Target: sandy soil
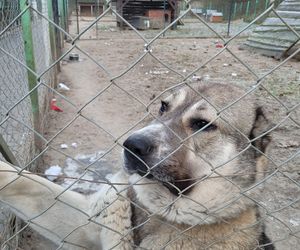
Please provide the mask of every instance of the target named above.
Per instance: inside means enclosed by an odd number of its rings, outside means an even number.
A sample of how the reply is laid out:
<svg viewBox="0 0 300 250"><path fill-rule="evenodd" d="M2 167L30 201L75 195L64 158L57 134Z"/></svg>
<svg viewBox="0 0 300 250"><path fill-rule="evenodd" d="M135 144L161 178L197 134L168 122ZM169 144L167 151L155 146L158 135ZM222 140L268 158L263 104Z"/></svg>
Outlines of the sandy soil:
<svg viewBox="0 0 300 250"><path fill-rule="evenodd" d="M51 148L43 155L44 164L41 171L53 165L67 166L67 159L71 157L78 160L80 155L91 155L100 152L103 157L90 168L92 176L86 177L95 180L100 179L109 172L114 172L122 166L121 145L128 134L152 118L147 112L147 106L166 89L180 82L188 75L222 49L216 47L217 38L205 39L166 38L157 40L151 46L152 52L141 59L137 64L132 66L144 53L144 41L130 31L117 32L108 30L101 30L101 40L85 40L79 41L78 46L87 53L99 64L107 70L108 74L83 53L75 49L80 56L80 62L71 62L65 59L61 65L62 71L59 76L60 81L70 87L70 91L61 92L74 106L58 96L54 96L64 112L60 113L52 111L46 138L53 138L50 144ZM270 166L270 170L278 169L284 172L275 174L265 182L265 191L264 195L256 197L262 210L270 212L266 218L267 230L278 249L296 249L299 244L300 214L300 186L299 157L300 135L300 110L299 106L292 111L291 116L294 120L289 119L280 125L274 132L270 155L274 161ZM195 77L189 77L188 81L193 82L199 77L230 84L237 84L249 90L256 82L256 78L245 66L239 63L239 58L244 62L259 76L263 75L281 62L246 51L239 50L239 45L243 44L244 39L237 39L231 43L230 48L238 57L233 57L228 51L224 51L211 62L194 72ZM262 88L257 89L254 94L260 97L260 101L264 106L271 121L276 124L282 119L290 108L299 103L300 91L300 77L299 62L291 60L265 79L262 84L269 92ZM78 165L73 174L83 173L83 168L93 162L89 156L87 162L81 161L83 166ZM88 193L92 186L86 186L82 189L76 185L75 190ZM151 112L156 113L157 101L152 104L149 108ZM67 149L59 148L62 143L69 145ZM77 149L70 146L74 141L78 144ZM66 43L66 49L72 45ZM125 73L129 67L133 67L129 71ZM65 184L60 179L58 183ZM97 189L97 184L91 190ZM278 102L285 104L286 108Z"/></svg>

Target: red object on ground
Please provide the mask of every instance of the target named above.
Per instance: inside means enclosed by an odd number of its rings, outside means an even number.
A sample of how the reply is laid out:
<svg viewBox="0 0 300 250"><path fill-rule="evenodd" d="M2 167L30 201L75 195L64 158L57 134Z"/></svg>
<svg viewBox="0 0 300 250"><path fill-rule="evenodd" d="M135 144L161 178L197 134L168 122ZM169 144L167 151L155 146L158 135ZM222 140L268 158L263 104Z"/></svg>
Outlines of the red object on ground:
<svg viewBox="0 0 300 250"><path fill-rule="evenodd" d="M217 43L216 46L216 48L223 48L225 46L223 44L219 43Z"/></svg>
<svg viewBox="0 0 300 250"><path fill-rule="evenodd" d="M50 109L58 112L63 112L63 110L56 105L56 99L52 99L50 103Z"/></svg>

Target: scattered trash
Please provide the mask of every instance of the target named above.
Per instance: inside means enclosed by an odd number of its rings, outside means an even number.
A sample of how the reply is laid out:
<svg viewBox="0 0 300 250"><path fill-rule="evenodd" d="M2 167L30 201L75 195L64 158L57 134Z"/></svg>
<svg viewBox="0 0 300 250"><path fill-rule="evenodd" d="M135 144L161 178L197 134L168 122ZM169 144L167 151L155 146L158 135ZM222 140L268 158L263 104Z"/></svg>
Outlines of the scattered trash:
<svg viewBox="0 0 300 250"><path fill-rule="evenodd" d="M66 144L61 144L60 147L62 149L67 149L68 147L68 145Z"/></svg>
<svg viewBox="0 0 300 250"><path fill-rule="evenodd" d="M75 142L70 145L74 148L77 148L78 146L79 145Z"/></svg>
<svg viewBox="0 0 300 250"><path fill-rule="evenodd" d="M182 72L185 73L186 73L186 69L183 69Z"/></svg>
<svg viewBox="0 0 300 250"><path fill-rule="evenodd" d="M72 61L78 61L79 59L79 54L75 53L70 53L69 56L69 60Z"/></svg>
<svg viewBox="0 0 300 250"><path fill-rule="evenodd" d="M193 80L197 81L201 81L202 80L202 76L193 75L192 78Z"/></svg>
<svg viewBox="0 0 300 250"><path fill-rule="evenodd" d="M50 109L58 112L63 112L63 110L57 106L56 102L57 100L56 99L52 99L50 102Z"/></svg>
<svg viewBox="0 0 300 250"><path fill-rule="evenodd" d="M61 175L62 175L62 168L60 166L56 165L55 165L53 166L52 166L45 171L46 178L50 180L50 181L54 181L55 180Z"/></svg>
<svg viewBox="0 0 300 250"><path fill-rule="evenodd" d="M225 67L231 66L231 64L225 63L222 65Z"/></svg>
<svg viewBox="0 0 300 250"><path fill-rule="evenodd" d="M238 76L237 75L237 73L232 73L231 75L234 77Z"/></svg>
<svg viewBox="0 0 300 250"><path fill-rule="evenodd" d="M300 224L300 218L295 218L297 219L290 219L290 221L288 222L290 222L292 226L299 226Z"/></svg>
<svg viewBox="0 0 300 250"><path fill-rule="evenodd" d="M219 43L217 43L216 46L216 48L223 48L225 46L223 44Z"/></svg>
<svg viewBox="0 0 300 250"><path fill-rule="evenodd" d="M61 90L68 91L71 89L63 83L59 83L58 85L58 89Z"/></svg>

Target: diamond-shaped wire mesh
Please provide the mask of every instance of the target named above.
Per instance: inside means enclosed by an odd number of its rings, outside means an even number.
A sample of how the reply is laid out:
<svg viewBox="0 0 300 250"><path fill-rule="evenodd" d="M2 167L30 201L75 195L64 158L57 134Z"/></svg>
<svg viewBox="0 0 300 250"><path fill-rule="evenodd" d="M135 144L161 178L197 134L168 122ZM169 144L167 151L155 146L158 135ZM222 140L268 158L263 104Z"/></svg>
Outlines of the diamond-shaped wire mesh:
<svg viewBox="0 0 300 250"><path fill-rule="evenodd" d="M300 75L298 62L293 60L299 49L280 61L239 49L254 28L258 26L257 21L273 13L293 35L300 38L298 26L292 25L275 10L274 1L266 1L265 10L249 23L233 22L233 36L227 39L224 24L211 23L197 11L197 2L183 1L181 11L160 30L139 30L120 11L120 2L124 7L129 1L108 1L100 14L100 0L89 5L92 16L83 16L87 3L73 7L76 1L49 1L43 0L21 1L1 1L0 38L0 142L9 148L17 160L18 168L2 164L0 171L0 201L25 221L21 226L4 216L0 240L2 249L16 248L16 241L21 249L45 248L56 249L267 249L273 245L278 249L296 249L299 244L300 228L299 199L300 195L299 170L300 121L299 117ZM22 18L29 13L35 68L28 66ZM38 121L33 111L34 93L38 93ZM131 144L130 138L141 140L143 147ZM116 20L128 28L120 31L116 26ZM29 87L30 75L34 77L34 88ZM254 124L254 120L266 126L262 130ZM182 22L188 27L171 29ZM71 60L71 56L79 55L79 61ZM123 164L130 176L121 171ZM171 5L176 5L178 1L166 1ZM55 11L52 18L49 7ZM30 228L38 232L43 236L33 233ZM228 90L231 85L240 86ZM216 95L210 92L216 87Z"/></svg>

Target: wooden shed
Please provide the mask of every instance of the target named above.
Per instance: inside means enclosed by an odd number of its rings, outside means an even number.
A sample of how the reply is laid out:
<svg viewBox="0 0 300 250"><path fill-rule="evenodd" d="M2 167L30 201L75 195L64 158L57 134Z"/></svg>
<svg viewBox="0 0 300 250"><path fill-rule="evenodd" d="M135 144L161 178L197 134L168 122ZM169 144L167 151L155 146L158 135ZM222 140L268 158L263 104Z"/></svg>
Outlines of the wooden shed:
<svg viewBox="0 0 300 250"><path fill-rule="evenodd" d="M295 47L299 45L300 23L300 0L285 0L277 7L276 11L280 17L282 17L286 23L293 27L298 34L298 36L290 29L273 13L258 27L254 31L253 33L247 40L244 47L245 48L256 51L264 55L271 56L276 58L280 58L285 55Z"/></svg>
<svg viewBox="0 0 300 250"><path fill-rule="evenodd" d="M162 28L169 24L177 18L179 12L178 7L178 0L116 0L116 7L117 13L121 16L132 25L136 28L141 29L152 28L157 29ZM122 19L117 17L117 23L120 28L125 28L127 25ZM177 27L175 24L173 28ZM140 23L143 22L143 24Z"/></svg>
<svg viewBox="0 0 300 250"><path fill-rule="evenodd" d="M79 0L78 3L78 7L80 16L96 16L100 15L103 11L103 0L99 1L91 0Z"/></svg>

